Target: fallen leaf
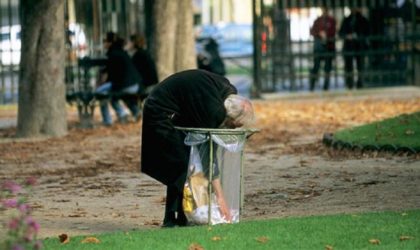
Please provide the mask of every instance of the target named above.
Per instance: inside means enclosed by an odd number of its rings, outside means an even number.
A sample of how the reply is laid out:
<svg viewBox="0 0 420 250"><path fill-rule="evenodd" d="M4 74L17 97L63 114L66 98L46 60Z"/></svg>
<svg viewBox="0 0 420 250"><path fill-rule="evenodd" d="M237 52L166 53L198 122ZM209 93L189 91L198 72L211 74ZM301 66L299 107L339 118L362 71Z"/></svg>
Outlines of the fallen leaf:
<svg viewBox="0 0 420 250"><path fill-rule="evenodd" d="M370 239L369 242L370 244L379 245L380 244L380 240L378 239Z"/></svg>
<svg viewBox="0 0 420 250"><path fill-rule="evenodd" d="M36 202L30 205L30 206L32 209L43 208L45 207L43 205Z"/></svg>
<svg viewBox="0 0 420 250"><path fill-rule="evenodd" d="M96 163L98 165L108 167L109 167L113 165L115 163L111 161L97 160Z"/></svg>
<svg viewBox="0 0 420 250"><path fill-rule="evenodd" d="M68 217L75 218L80 217L84 217L84 215L82 214L69 214Z"/></svg>
<svg viewBox="0 0 420 250"><path fill-rule="evenodd" d="M413 135L416 133L414 131L410 130L406 130L405 133L407 135Z"/></svg>
<svg viewBox="0 0 420 250"><path fill-rule="evenodd" d="M57 237L59 237L59 241L63 244L65 244L69 243L70 239L70 237L66 234L62 234Z"/></svg>
<svg viewBox="0 0 420 250"><path fill-rule="evenodd" d="M410 240L414 238L410 236L400 236L399 240L400 238L400 241Z"/></svg>
<svg viewBox="0 0 420 250"><path fill-rule="evenodd" d="M220 241L222 238L219 236L215 236L210 239L213 241Z"/></svg>
<svg viewBox="0 0 420 250"><path fill-rule="evenodd" d="M100 243L100 240L95 237L87 237L80 242L82 243L96 243L94 244Z"/></svg>
<svg viewBox="0 0 420 250"><path fill-rule="evenodd" d="M55 202L59 202L66 203L64 202L69 202L72 200L66 199L61 199L59 200L52 200Z"/></svg>
<svg viewBox="0 0 420 250"><path fill-rule="evenodd" d="M144 226L145 225L160 226L161 225L160 221L155 220L151 221L148 221L144 222Z"/></svg>
<svg viewBox="0 0 420 250"><path fill-rule="evenodd" d="M329 245L326 245L325 248L325 250L333 250L333 246Z"/></svg>
<svg viewBox="0 0 420 250"><path fill-rule="evenodd" d="M261 236L261 237L256 238L257 241L264 244L264 243L268 242L269 238L265 236Z"/></svg>
<svg viewBox="0 0 420 250"><path fill-rule="evenodd" d="M197 243L193 243L189 245L188 250L204 250L204 248L199 244Z"/></svg>
<svg viewBox="0 0 420 250"><path fill-rule="evenodd" d="M301 167L305 167L309 166L309 162L304 160L300 160L299 162Z"/></svg>

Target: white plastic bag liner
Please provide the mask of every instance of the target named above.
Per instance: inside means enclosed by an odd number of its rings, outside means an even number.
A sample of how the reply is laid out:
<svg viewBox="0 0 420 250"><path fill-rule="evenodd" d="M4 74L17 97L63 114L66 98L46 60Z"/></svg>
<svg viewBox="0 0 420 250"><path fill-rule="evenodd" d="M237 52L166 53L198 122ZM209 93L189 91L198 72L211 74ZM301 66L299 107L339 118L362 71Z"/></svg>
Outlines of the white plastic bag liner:
<svg viewBox="0 0 420 250"><path fill-rule="evenodd" d="M212 140L220 146L229 151L230 152L237 153L243 150L246 138L244 134L242 135L227 135L223 134L219 135L212 134Z"/></svg>
<svg viewBox="0 0 420 250"><path fill-rule="evenodd" d="M231 152L238 152L242 151L246 140L246 138L245 134L238 135L220 134L212 134L211 136L213 141L220 146ZM186 137L184 141L185 145L192 146L196 145L201 144L208 141L210 137L206 134L189 132Z"/></svg>
<svg viewBox="0 0 420 250"><path fill-rule="evenodd" d="M208 224L231 223L239 222L239 214L241 203L241 175L242 153L246 139L245 133L240 135L218 134L211 134L213 146L213 161L212 172L209 167L210 159L210 135L198 132L189 132L185 139L185 144L191 147L187 179L184 188L184 198L183 202L184 210L190 224ZM221 184L224 198L230 212L230 218L225 218L222 214L212 185L212 194L209 195L209 180L219 180Z"/></svg>
<svg viewBox="0 0 420 250"><path fill-rule="evenodd" d="M196 145L201 144L208 141L208 135L201 133L188 133L184 141L185 144L189 146L192 146Z"/></svg>

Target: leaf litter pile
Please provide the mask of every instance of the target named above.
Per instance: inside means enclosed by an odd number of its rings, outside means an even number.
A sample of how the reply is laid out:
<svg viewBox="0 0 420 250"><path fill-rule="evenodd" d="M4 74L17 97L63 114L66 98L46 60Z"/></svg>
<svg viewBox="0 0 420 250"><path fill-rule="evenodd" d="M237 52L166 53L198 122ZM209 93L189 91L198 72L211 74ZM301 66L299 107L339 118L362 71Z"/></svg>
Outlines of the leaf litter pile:
<svg viewBox="0 0 420 250"><path fill-rule="evenodd" d="M405 100L397 100L369 99L355 101L350 100L344 101L317 100L299 101L280 101L268 103L262 102L256 103L255 108L258 119L257 126L262 132L251 139L250 147L264 154L263 145L275 145L267 148L280 150L282 154L303 154L320 155L330 158L349 158L360 157L363 155L347 150L339 151L327 148L322 143L322 138L324 133L333 133L339 129L351 127L382 120L402 114L412 113L420 110L420 98ZM373 152L373 156L376 156L377 152ZM418 154L415 158L419 159Z"/></svg>
<svg viewBox="0 0 420 250"><path fill-rule="evenodd" d="M382 155L330 149L323 145L321 141L323 134L342 128L350 127L420 110L420 98L405 99L368 98L351 100L347 98L336 100L315 99L305 100L271 100L254 102L257 119L255 127L261 130L250 138L246 146L245 199L244 218L253 218L330 213L348 211L358 211L417 206L415 198L419 194L410 190L408 178L418 178L419 172L404 173L398 168L401 164L409 166L418 163L419 155L409 156L388 154ZM15 128L0 129L0 180L20 178L24 176L36 176L40 178L40 185L33 195L32 206L43 227L42 235L80 234L129 229L142 227L151 228L160 226L163 212L165 191L162 185L139 173L140 159L141 123L117 124L109 128L98 126L94 129L77 129L77 122L72 119L68 135L61 138L21 140L14 139ZM389 206L379 205L375 197L383 192L394 197L379 197L389 202ZM361 189L375 189L370 197L359 197ZM402 191L388 185L402 183L407 185ZM384 162L393 164L381 170ZM343 199L353 205L344 204ZM390 182L385 178L394 178ZM386 160L375 160L381 157ZM366 164L372 167L365 169Z"/></svg>

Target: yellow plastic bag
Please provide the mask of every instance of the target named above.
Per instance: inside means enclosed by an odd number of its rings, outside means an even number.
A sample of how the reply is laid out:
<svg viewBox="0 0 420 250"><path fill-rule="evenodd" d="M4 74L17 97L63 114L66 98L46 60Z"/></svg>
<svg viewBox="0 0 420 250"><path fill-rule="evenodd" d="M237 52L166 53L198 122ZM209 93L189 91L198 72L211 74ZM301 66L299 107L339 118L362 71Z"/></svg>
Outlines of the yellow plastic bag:
<svg viewBox="0 0 420 250"><path fill-rule="evenodd" d="M209 204L208 186L209 182L202 172L193 175L189 177L184 187L183 194L183 209L185 213L190 213L198 207L204 206Z"/></svg>
<svg viewBox="0 0 420 250"><path fill-rule="evenodd" d="M194 207L193 195L192 194L188 183L187 182L184 186L183 193L183 201L182 203L183 207L183 211L186 213L190 213L193 211Z"/></svg>

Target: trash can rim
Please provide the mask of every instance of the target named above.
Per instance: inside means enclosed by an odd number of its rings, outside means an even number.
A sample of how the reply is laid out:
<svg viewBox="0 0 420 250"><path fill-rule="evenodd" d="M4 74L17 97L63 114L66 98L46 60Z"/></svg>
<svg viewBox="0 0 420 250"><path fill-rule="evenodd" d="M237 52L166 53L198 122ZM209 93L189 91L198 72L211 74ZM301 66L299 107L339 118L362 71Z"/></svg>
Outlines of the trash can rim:
<svg viewBox="0 0 420 250"><path fill-rule="evenodd" d="M211 128L195 128L183 127L175 126L176 129L188 132L202 133L219 134L239 135L244 134L252 134L256 133L260 131L259 129L251 128L244 128L228 129L222 128L224 129L218 128L219 129Z"/></svg>

